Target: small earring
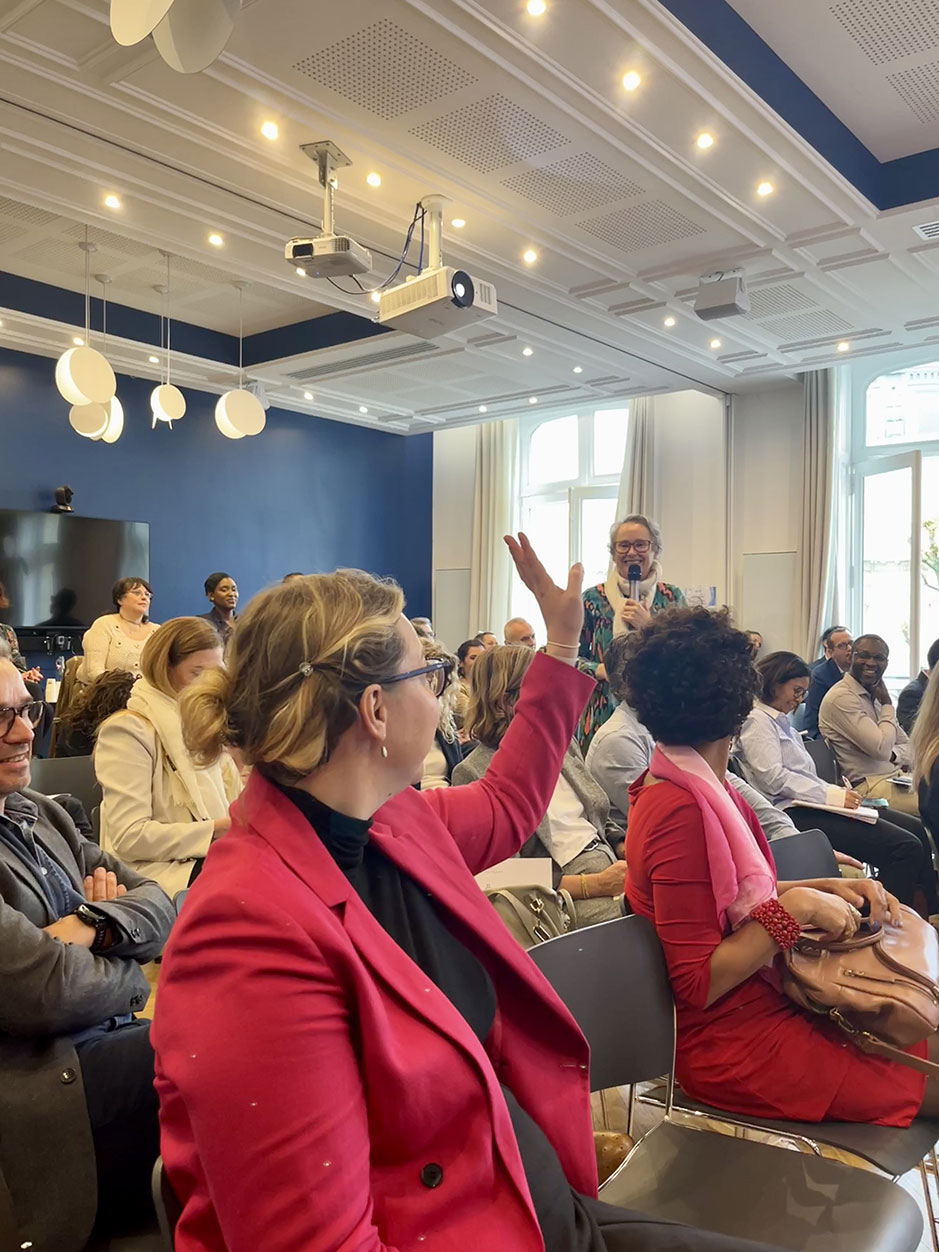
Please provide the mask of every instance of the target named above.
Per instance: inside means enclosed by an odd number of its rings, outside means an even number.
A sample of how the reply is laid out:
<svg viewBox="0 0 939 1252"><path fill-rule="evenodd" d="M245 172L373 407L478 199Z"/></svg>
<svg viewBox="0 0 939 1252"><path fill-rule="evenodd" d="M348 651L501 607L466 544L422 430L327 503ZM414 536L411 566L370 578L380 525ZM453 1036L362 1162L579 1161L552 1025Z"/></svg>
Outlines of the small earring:
<svg viewBox="0 0 939 1252"><path fill-rule="evenodd" d="M383 758L388 758L388 750L386 746L382 744L381 749L381 754Z"/></svg>

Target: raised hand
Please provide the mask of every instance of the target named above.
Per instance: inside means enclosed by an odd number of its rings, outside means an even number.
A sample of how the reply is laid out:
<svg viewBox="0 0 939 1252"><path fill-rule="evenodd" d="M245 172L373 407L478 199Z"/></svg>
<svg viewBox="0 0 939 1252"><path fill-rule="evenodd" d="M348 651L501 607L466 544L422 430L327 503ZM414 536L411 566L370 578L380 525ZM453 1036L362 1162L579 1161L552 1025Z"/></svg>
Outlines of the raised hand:
<svg viewBox="0 0 939 1252"><path fill-rule="evenodd" d="M520 578L537 600L547 631L548 640L565 648L574 648L578 645L584 617L582 596L583 568L579 562L571 567L566 587L562 589L552 581L524 532L517 537L504 536Z"/></svg>

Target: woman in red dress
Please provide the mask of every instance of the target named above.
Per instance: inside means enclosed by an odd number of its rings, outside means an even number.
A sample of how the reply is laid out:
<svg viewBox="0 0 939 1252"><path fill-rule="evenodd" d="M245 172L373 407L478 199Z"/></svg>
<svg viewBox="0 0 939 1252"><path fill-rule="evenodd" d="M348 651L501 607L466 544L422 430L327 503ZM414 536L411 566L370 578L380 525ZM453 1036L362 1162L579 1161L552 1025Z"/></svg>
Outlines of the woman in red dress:
<svg viewBox="0 0 939 1252"><path fill-rule="evenodd" d="M626 674L630 705L658 742L649 770L631 788L626 852L628 897L635 912L651 919L664 950L677 1007L677 1080L689 1096L736 1113L808 1121L839 1120L905 1126L920 1112L939 1113L939 1083L894 1062L861 1053L833 1026L800 1010L780 989L773 962L804 926L818 928L834 939L854 934L866 903L875 921L892 922L898 917L898 902L873 880L823 880L777 884L769 850L753 811L724 781L731 742L751 707L758 687L747 635L733 628L726 613L676 608L660 615L634 636ZM926 1043L909 1050L926 1056Z"/></svg>

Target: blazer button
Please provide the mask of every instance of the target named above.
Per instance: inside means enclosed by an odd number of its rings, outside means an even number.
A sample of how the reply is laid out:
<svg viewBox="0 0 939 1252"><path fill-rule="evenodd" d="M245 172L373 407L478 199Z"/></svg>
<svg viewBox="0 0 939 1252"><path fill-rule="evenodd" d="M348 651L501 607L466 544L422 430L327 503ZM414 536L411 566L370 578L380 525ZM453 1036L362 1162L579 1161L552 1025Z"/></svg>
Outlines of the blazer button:
<svg viewBox="0 0 939 1252"><path fill-rule="evenodd" d="M76 1081L77 1075L74 1068L69 1067L62 1070L59 1075L60 1081L64 1084L70 1084Z"/></svg>
<svg viewBox="0 0 939 1252"><path fill-rule="evenodd" d="M424 1186L433 1189L439 1186L443 1180L443 1169L438 1163L429 1163L422 1168L420 1175L421 1181Z"/></svg>
<svg viewBox="0 0 939 1252"><path fill-rule="evenodd" d="M141 937L141 931L137 928L133 928L131 931L131 937L136 940L139 940Z"/></svg>

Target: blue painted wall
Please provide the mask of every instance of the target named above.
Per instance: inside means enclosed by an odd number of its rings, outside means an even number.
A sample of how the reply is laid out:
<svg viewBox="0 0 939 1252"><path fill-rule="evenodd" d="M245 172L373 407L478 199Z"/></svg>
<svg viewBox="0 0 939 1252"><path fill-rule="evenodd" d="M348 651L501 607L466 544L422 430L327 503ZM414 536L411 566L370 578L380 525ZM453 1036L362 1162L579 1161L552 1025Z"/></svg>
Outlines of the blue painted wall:
<svg viewBox="0 0 939 1252"><path fill-rule="evenodd" d="M150 429L149 381L118 376L118 393L125 410L125 431L115 446L92 442L75 435L67 423L68 406L55 389L53 360L0 350L0 507L42 510L51 506L53 488L66 482L75 490L74 510L85 515L150 522L154 620L204 611L203 579L215 569L227 570L238 580L243 605L254 592L291 570L324 571L344 564L395 577L404 588L411 616L431 612L432 437L387 434L271 408L265 431L257 438L232 441L221 436L214 424L215 396L187 390L187 416L173 428Z"/></svg>

